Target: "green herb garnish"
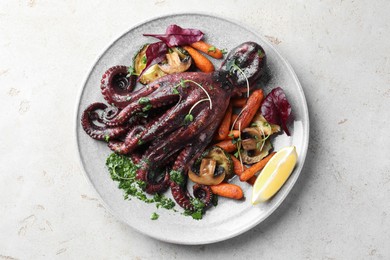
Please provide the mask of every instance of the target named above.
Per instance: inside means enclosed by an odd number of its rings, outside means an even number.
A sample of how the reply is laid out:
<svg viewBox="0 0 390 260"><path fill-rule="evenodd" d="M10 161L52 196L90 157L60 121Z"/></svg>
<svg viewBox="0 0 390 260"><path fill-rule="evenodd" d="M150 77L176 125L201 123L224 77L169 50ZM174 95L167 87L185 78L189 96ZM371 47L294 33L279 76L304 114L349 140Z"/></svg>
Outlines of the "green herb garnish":
<svg viewBox="0 0 390 260"><path fill-rule="evenodd" d="M107 143L108 141L109 143L110 137L107 133L104 137L104 139Z"/></svg>
<svg viewBox="0 0 390 260"><path fill-rule="evenodd" d="M180 82L180 84L182 88L186 88L187 87L185 83L186 81L183 79L181 79Z"/></svg>
<svg viewBox="0 0 390 260"><path fill-rule="evenodd" d="M137 75L137 76L139 75L135 73L135 71L134 67L130 66L129 66L127 71L128 75L127 73L126 77L129 77L133 75Z"/></svg>
<svg viewBox="0 0 390 260"><path fill-rule="evenodd" d="M155 212L153 212L150 217L151 220L157 220L159 217L159 215Z"/></svg>
<svg viewBox="0 0 390 260"><path fill-rule="evenodd" d="M212 202L211 202L214 207L216 207L218 204L218 195L216 195L214 194L212 198Z"/></svg>
<svg viewBox="0 0 390 260"><path fill-rule="evenodd" d="M262 58L265 56L264 52L263 51L259 49L258 52L257 52L259 57Z"/></svg>
<svg viewBox="0 0 390 260"><path fill-rule="evenodd" d="M147 62L147 57L145 56L143 56L141 60L143 64L146 64Z"/></svg>
<svg viewBox="0 0 390 260"><path fill-rule="evenodd" d="M194 120L192 113L191 115L190 113L186 115L184 119L184 124L188 124L193 121L193 118Z"/></svg>
<svg viewBox="0 0 390 260"><path fill-rule="evenodd" d="M157 193L156 193L153 198L153 201L156 202L156 207L159 208L171 209L174 208L175 204L173 200Z"/></svg>
<svg viewBox="0 0 390 260"><path fill-rule="evenodd" d="M200 100L193 105L189 111L189 113L185 116L184 121L185 124L189 124L188 123L193 121L194 119L193 114L192 116L192 111L199 103L210 100L208 99L203 99L201 100Z"/></svg>
<svg viewBox="0 0 390 260"><path fill-rule="evenodd" d="M151 104L147 104L146 106L142 108L142 111L145 112L149 111L152 107L152 105Z"/></svg>
<svg viewBox="0 0 390 260"><path fill-rule="evenodd" d="M215 52L216 51L216 47L215 46L211 46L208 50L208 52Z"/></svg>
<svg viewBox="0 0 390 260"><path fill-rule="evenodd" d="M138 103L142 105L149 104L150 102L150 100L149 99L145 97L141 97L138 101Z"/></svg>
<svg viewBox="0 0 390 260"><path fill-rule="evenodd" d="M224 54L224 55L228 53L227 48L226 50L225 48L221 50L222 54Z"/></svg>
<svg viewBox="0 0 390 260"><path fill-rule="evenodd" d="M247 77L244 72L236 63L236 59L231 59L226 63L226 67L230 74L236 73L238 71L242 74L246 81L247 89L247 97L249 97L250 88L249 87L249 82Z"/></svg>
<svg viewBox="0 0 390 260"><path fill-rule="evenodd" d="M193 204L194 210L194 211L185 210L184 213L184 215L188 216L192 216L193 219L198 220L202 219L204 213L204 209L205 205L200 199L196 198L190 198L192 206Z"/></svg>
<svg viewBox="0 0 390 260"><path fill-rule="evenodd" d="M177 87L173 87L172 89L172 93L175 94L180 94L178 90L177 91Z"/></svg>
<svg viewBox="0 0 390 260"><path fill-rule="evenodd" d="M111 178L115 181L119 181L118 187L124 191L124 199L130 199L130 196L135 197L142 201L146 203L156 203L157 208L173 209L176 203L171 199L159 194L155 194L153 197L149 197L144 191L146 187L146 182L136 179L136 171L138 170L139 166L133 163L130 158L125 156L113 153L106 159L106 165L108 168ZM148 161L143 161L146 163Z"/></svg>
<svg viewBox="0 0 390 260"><path fill-rule="evenodd" d="M184 186L185 182L185 178L183 174L179 171L173 170L170 172L170 180L181 186Z"/></svg>

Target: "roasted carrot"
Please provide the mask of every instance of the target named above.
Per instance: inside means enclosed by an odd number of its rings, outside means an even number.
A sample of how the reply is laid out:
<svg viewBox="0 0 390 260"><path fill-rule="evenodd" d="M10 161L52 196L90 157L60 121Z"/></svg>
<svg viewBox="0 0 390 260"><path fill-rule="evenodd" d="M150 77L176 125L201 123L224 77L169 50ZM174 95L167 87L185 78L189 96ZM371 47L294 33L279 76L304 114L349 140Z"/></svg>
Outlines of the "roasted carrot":
<svg viewBox="0 0 390 260"><path fill-rule="evenodd" d="M231 104L232 103L234 107L238 107L240 108L244 107L247 101L247 98L234 98L236 99L232 99L232 100Z"/></svg>
<svg viewBox="0 0 390 260"><path fill-rule="evenodd" d="M240 186L234 185L236 184L224 183L220 183L222 184L214 185L210 186L213 193L217 195L238 200L243 198L243 192Z"/></svg>
<svg viewBox="0 0 390 260"><path fill-rule="evenodd" d="M231 130L233 131L229 131L228 136L227 135L226 139L230 140L234 138L238 138L240 134L241 133L237 130Z"/></svg>
<svg viewBox="0 0 390 260"><path fill-rule="evenodd" d="M218 146L224 150L229 153L232 152L234 152L237 148L236 144L233 143L232 140L224 140L214 145Z"/></svg>
<svg viewBox="0 0 390 260"><path fill-rule="evenodd" d="M232 114L231 123L231 124L235 123L236 120L238 116L238 114Z"/></svg>
<svg viewBox="0 0 390 260"><path fill-rule="evenodd" d="M210 56L217 59L221 59L223 56L223 55L222 51L214 46L207 43L203 41L199 41L191 44L190 43L191 47L192 47L200 51L205 53Z"/></svg>
<svg viewBox="0 0 390 260"><path fill-rule="evenodd" d="M241 163L235 156L231 155L231 158L233 162L233 168L234 172L237 176L241 176L242 173L245 169L243 165Z"/></svg>
<svg viewBox="0 0 390 260"><path fill-rule="evenodd" d="M254 164L243 172L240 177L240 180L243 181L247 181L252 177L259 171L263 169L266 164L272 157L275 153L276 152L273 152L266 157L264 158L260 161Z"/></svg>
<svg viewBox="0 0 390 260"><path fill-rule="evenodd" d="M248 183L253 186L257 178L257 176L255 175L251 177L247 182Z"/></svg>
<svg viewBox="0 0 390 260"><path fill-rule="evenodd" d="M215 140L223 140L227 138L229 134L230 125L231 125L232 106L230 103L229 105L222 121L217 132Z"/></svg>
<svg viewBox="0 0 390 260"><path fill-rule="evenodd" d="M210 72L214 71L214 66L209 59L208 59L195 49L189 46L184 46L183 48L189 53L193 60L197 68L198 68L203 72Z"/></svg>
<svg viewBox="0 0 390 260"><path fill-rule="evenodd" d="M264 96L263 95L263 90L259 89L253 92L249 97L245 106L243 107L243 111L237 120L234 126L234 129L239 129L239 128L243 129L249 126L251 124L250 123L260 107L262 101Z"/></svg>

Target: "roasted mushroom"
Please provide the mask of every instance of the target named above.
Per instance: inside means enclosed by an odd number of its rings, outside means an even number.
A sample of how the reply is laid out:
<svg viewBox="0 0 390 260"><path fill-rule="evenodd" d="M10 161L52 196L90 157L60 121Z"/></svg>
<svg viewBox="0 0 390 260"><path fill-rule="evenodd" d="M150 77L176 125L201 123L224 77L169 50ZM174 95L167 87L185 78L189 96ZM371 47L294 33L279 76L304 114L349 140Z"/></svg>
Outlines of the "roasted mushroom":
<svg viewBox="0 0 390 260"><path fill-rule="evenodd" d="M175 47L170 49L169 48L169 53L166 54L166 61L159 64L158 65L159 67L164 73L169 74L184 72L184 71L188 70L191 65L192 60L190 55L189 55L187 51L179 47Z"/></svg>
<svg viewBox="0 0 390 260"><path fill-rule="evenodd" d="M233 164L231 159L229 155L222 149L218 147L213 147L204 152L194 163L189 171L188 175L191 180L196 183L207 185L216 185L222 182L223 180L231 178L233 174Z"/></svg>
<svg viewBox="0 0 390 260"><path fill-rule="evenodd" d="M265 136L263 135L264 131L258 127L251 127L245 128L242 132L242 139L241 144L243 149L241 153L243 162L249 164L253 164L259 161L263 158L268 155L269 151L272 149L272 145L268 139L269 135Z"/></svg>

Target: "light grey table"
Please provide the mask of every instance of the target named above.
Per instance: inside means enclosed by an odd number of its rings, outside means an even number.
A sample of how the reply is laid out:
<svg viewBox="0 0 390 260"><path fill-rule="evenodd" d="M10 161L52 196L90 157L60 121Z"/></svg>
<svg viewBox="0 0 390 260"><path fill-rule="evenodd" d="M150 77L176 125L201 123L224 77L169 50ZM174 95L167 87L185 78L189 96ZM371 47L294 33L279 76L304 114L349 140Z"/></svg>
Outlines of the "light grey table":
<svg viewBox="0 0 390 260"><path fill-rule="evenodd" d="M85 1L3 0L0 4L0 97L2 103L0 145L0 259L36 259L40 258L87 259L235 259L390 259L390 254L390 57L390 1L380 1L287 1L176 1L170 0L138 1ZM209 12L232 18L252 27L274 44L289 61L300 79L308 102L311 124L309 152L304 169L295 187L279 209L264 222L243 235L220 243L202 246L182 246L160 242L140 234L119 222L106 211L84 178L76 156L73 128L75 103L84 78L97 57L111 41L134 25L152 17L170 13L189 12Z"/></svg>

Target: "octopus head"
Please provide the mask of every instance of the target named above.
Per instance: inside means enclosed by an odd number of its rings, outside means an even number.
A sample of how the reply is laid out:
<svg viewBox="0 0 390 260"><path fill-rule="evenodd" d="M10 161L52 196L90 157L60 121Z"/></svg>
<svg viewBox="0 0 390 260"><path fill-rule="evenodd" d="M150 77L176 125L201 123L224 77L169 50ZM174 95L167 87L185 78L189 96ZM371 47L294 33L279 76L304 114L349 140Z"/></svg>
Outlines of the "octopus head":
<svg viewBox="0 0 390 260"><path fill-rule="evenodd" d="M258 44L254 42L246 42L241 44L229 52L225 60L222 64L220 70L221 73L227 73L229 81L234 88L233 92L237 95L247 92L249 89L254 87L255 83L263 76L265 69L266 59L266 55L263 48Z"/></svg>

